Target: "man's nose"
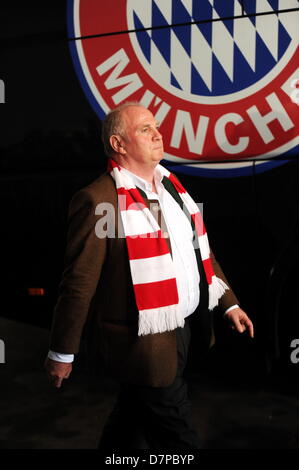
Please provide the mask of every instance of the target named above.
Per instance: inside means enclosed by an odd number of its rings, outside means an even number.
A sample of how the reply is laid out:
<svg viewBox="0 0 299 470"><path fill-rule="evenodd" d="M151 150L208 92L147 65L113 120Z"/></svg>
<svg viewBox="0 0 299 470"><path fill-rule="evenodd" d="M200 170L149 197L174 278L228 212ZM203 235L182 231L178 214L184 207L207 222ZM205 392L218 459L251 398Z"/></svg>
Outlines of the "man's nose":
<svg viewBox="0 0 299 470"><path fill-rule="evenodd" d="M154 139L157 140L162 140L162 134L160 133L158 129L154 129L153 136Z"/></svg>

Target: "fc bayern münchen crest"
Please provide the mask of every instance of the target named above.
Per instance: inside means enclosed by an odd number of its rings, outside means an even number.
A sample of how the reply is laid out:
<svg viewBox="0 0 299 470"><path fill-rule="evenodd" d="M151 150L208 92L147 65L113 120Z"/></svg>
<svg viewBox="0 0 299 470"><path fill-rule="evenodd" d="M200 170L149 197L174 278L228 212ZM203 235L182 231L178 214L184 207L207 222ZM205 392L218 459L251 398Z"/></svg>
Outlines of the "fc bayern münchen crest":
<svg viewBox="0 0 299 470"><path fill-rule="evenodd" d="M298 154L299 148L298 126L299 122L299 56L298 51L299 11L288 11L298 7L298 0L185 0L73 0L69 0L68 11L69 33L72 55L80 81L91 104L101 119L114 107L125 101L138 101L151 110L161 125L165 148L165 159L168 166L178 164L177 171L208 176L232 176L248 174L253 161L258 172L281 164L288 156Z"/></svg>

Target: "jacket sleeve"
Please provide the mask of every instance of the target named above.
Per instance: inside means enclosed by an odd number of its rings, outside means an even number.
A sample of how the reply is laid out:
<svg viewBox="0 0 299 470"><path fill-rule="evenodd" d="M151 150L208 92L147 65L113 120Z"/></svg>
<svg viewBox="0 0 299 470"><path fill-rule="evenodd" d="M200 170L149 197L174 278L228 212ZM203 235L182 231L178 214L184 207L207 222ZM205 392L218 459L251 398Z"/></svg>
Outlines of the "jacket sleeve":
<svg viewBox="0 0 299 470"><path fill-rule="evenodd" d="M212 251L211 252L211 258L215 275L221 279L226 283L229 288L229 289L225 291L224 295L220 298L219 302L219 306L222 311L223 309L223 313L230 307L236 304L240 304L237 298L231 288L223 272Z"/></svg>
<svg viewBox="0 0 299 470"><path fill-rule="evenodd" d="M106 238L97 238L95 227L100 216L95 214L96 204L91 192L84 189L75 194L70 204L68 218L67 246L64 261L64 270L59 288L59 296L54 312L50 342L50 349L58 353L71 354L78 353L82 332L87 319L90 307L100 276L106 253Z"/></svg>

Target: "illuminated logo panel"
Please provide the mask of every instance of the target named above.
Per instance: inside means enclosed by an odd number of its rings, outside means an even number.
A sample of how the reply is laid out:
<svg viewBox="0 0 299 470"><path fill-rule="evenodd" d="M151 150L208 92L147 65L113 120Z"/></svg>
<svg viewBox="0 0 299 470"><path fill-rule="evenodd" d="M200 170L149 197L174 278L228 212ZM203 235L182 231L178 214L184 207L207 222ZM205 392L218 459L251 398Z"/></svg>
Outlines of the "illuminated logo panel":
<svg viewBox="0 0 299 470"><path fill-rule="evenodd" d="M241 3L237 0L131 0L102 2L95 0L69 0L69 38L86 38L71 41L72 56L81 82L88 98L99 117L103 118L110 109L125 101L137 100L149 108L160 122L165 144L165 157L167 165L178 164L177 171L208 176L236 176L248 173L253 165L248 159L255 159L257 172L272 168L284 162L274 158L298 153L299 147L298 125L299 117L299 80L298 29L299 11L276 13L277 9L298 8L298 0L259 0L250 3L251 10L243 16Z"/></svg>

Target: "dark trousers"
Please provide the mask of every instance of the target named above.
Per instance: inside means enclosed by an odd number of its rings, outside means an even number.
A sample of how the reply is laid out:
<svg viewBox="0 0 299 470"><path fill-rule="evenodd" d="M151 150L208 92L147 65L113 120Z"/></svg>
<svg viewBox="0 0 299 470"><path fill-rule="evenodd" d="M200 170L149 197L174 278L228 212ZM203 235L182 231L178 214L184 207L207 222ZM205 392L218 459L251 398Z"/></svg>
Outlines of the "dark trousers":
<svg viewBox="0 0 299 470"><path fill-rule="evenodd" d="M186 383L183 374L186 364L190 340L190 328L187 320L185 327L177 329L177 339L178 369L176 378L170 386L160 388L131 385L122 385L116 404L104 428L99 445L99 450L134 449L158 449L162 450L187 449L200 449L198 437L193 427L190 402L188 396Z"/></svg>

